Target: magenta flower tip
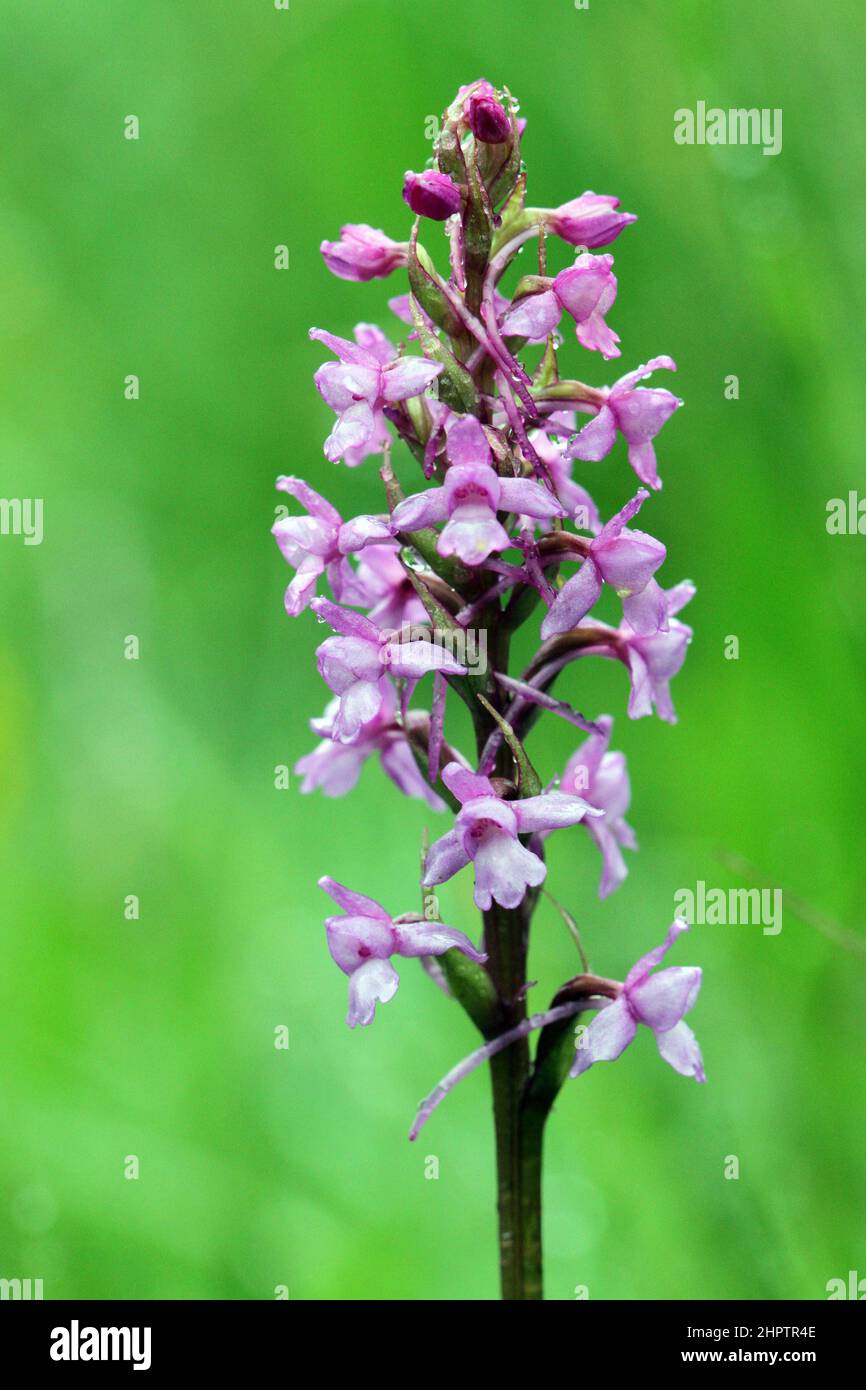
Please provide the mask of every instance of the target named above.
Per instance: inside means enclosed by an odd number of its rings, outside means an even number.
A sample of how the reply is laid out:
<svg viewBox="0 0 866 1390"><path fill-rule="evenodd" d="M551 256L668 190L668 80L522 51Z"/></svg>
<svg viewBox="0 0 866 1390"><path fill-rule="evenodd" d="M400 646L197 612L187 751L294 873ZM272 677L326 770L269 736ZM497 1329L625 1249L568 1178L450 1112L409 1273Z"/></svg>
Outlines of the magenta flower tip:
<svg viewBox="0 0 866 1390"><path fill-rule="evenodd" d="M483 143L495 144L507 142L511 134L511 125L508 115L500 103L492 93L480 91L470 96L466 105L466 113L469 126L476 138Z"/></svg>

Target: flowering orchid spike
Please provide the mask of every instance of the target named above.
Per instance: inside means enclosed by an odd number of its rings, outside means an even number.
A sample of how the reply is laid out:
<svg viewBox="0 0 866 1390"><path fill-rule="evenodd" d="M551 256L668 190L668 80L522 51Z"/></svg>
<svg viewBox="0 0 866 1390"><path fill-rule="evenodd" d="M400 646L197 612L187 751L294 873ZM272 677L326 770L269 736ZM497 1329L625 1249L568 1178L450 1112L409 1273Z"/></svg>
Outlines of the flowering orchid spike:
<svg viewBox="0 0 866 1390"><path fill-rule="evenodd" d="M335 962L349 977L349 1007L347 1022L353 1029L357 1024L368 1025L373 1021L376 1004L388 1002L398 989L399 977L391 962L391 956L416 957L437 956L455 948L478 963L485 963L487 956L477 950L465 934L438 922L427 922L413 913L393 920L378 902L345 887L328 876L319 879L319 886L332 897L343 910L343 914L325 919L329 949Z"/></svg>
<svg viewBox="0 0 866 1390"><path fill-rule="evenodd" d="M682 919L675 919L664 943L643 956L628 973L618 998L591 1022L582 1038L570 1074L574 1077L581 1075L596 1062L615 1060L634 1039L638 1024L643 1024L653 1031L661 1055L677 1072L701 1082L706 1081L700 1049L692 1031L682 1020L694 1003L700 988L702 973L700 967L670 967L652 975L653 970L688 926Z"/></svg>
<svg viewBox="0 0 866 1390"><path fill-rule="evenodd" d="M621 351L612 323L619 289L609 248L636 215L621 211L618 198L587 192L554 208L528 208L518 105L507 87L481 78L461 86L443 114L426 169L404 176L404 241L366 224L345 223L337 240L320 243L326 267L341 280L364 283L406 272L387 303L399 328L399 347L374 323L359 322L350 338L310 329L332 356L315 371L315 387L334 415L324 457L352 468L379 452L384 500L365 514L344 517L302 478L282 477L277 486L298 505L282 508L273 535L294 572L285 599L291 616L308 609L332 631L316 646L317 667L332 696L322 717L311 722L319 744L296 762L302 791L340 797L356 784L365 761L375 756L399 793L451 814L446 831L423 853L424 913L393 917L377 902L324 877L320 882L341 910L326 921L330 953L349 980L349 1026L367 1025L399 985L394 958L416 956L478 1029L485 1043L449 1073L420 1107L411 1137L458 1081L484 1062L493 1076L503 1297L541 1297L539 1182L542 1127L572 1060L574 1074L623 1052L641 1023L653 1029L662 1055L680 1072L704 1080L700 1051L684 1020L701 984L698 968L655 969L684 925L676 921L664 945L638 962L622 984L590 973L573 917L559 908L576 939L584 971L561 988L548 1012L526 1017L529 938L553 830L582 823L600 853L599 897L607 898L626 878L626 852L638 848L628 819L631 788L624 755L610 748L613 716L585 717L586 698L552 686L580 658L618 660L629 672L628 716L676 720L669 683L683 662L693 632L678 616L695 591L687 581L667 590L657 581L666 546L632 524L659 481L654 439L682 402L667 389L642 384L655 370L677 370L671 357L659 356L601 388L562 375L560 328L570 320L580 347L613 361ZM583 464L607 458L621 434L641 487L605 524L586 487ZM442 924L431 889L471 864L488 957L462 932ZM525 746L535 723L550 713L585 732L558 781ZM449 686L470 709L475 748L472 765L450 740ZM548 274L549 237L575 248L570 266ZM573 1060L570 1018L584 1008L596 1011ZM538 238L537 273L511 276L529 238ZM597 616L607 586L623 603L618 627ZM514 668L510 653L527 650L528 623L542 638L525 667ZM414 706L427 676L427 710Z"/></svg>

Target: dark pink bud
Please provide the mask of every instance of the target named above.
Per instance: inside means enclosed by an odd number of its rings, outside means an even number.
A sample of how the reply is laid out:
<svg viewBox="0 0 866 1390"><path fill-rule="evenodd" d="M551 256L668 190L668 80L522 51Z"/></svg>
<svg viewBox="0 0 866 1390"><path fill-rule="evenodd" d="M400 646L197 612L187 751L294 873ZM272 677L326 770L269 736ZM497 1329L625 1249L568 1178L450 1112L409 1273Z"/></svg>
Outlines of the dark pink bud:
<svg viewBox="0 0 866 1390"><path fill-rule="evenodd" d="M491 94L480 92L472 95L467 102L466 115L470 128L477 139L483 143L494 144L503 143L510 138L511 128L509 118L499 101Z"/></svg>
<svg viewBox="0 0 866 1390"><path fill-rule="evenodd" d="M459 211L461 206L461 196L460 189L448 175L431 170L427 170L419 174L406 172L402 196L412 211L419 215L442 222Z"/></svg>

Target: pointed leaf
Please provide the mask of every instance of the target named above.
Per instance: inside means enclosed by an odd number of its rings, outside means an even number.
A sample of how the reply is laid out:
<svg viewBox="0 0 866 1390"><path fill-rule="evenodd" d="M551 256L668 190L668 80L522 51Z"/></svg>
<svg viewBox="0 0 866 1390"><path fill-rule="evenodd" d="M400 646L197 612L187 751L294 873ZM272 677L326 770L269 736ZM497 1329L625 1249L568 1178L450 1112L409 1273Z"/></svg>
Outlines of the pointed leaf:
<svg viewBox="0 0 866 1390"><path fill-rule="evenodd" d="M518 787L521 797L539 796L543 790L541 781L524 748L511 726L479 691L477 698L498 725L511 752L518 770Z"/></svg>

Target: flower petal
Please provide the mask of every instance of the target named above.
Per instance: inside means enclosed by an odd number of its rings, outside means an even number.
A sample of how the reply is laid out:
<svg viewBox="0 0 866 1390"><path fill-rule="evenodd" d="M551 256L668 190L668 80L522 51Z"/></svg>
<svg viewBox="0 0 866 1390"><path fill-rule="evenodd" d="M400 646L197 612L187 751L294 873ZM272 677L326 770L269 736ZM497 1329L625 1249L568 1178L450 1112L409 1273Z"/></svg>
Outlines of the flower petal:
<svg viewBox="0 0 866 1390"><path fill-rule="evenodd" d="M569 1074L573 1077L581 1075L596 1062L616 1060L633 1040L636 1032L636 1023L629 1010L626 999L622 996L606 1007L602 1008L583 1033Z"/></svg>
<svg viewBox="0 0 866 1390"><path fill-rule="evenodd" d="M417 678L431 671L440 671L446 674L466 674L466 667L458 662L444 647L435 642L418 640L405 642L390 642L382 650L383 659L394 676L400 677Z"/></svg>
<svg viewBox="0 0 866 1390"><path fill-rule="evenodd" d="M659 1033L675 1027L692 1006L700 988L702 973L700 967L671 967L650 975L627 990L630 1006L640 1021Z"/></svg>
<svg viewBox="0 0 866 1390"><path fill-rule="evenodd" d="M541 636L544 640L573 628L582 620L598 600L602 587L601 573L590 555L584 561L579 571L569 579L558 593L551 607L547 612L541 625Z"/></svg>
<svg viewBox="0 0 866 1390"><path fill-rule="evenodd" d="M604 404L596 415L568 444L565 456L570 459L576 458L586 461L600 461L612 450L616 437L616 424L613 412L608 404Z"/></svg>
<svg viewBox="0 0 866 1390"><path fill-rule="evenodd" d="M565 511L557 499L542 485L530 479L516 478L502 478L499 485L499 497L500 507L516 513L542 519L565 515Z"/></svg>
<svg viewBox="0 0 866 1390"><path fill-rule="evenodd" d="M598 890L598 897L604 901L624 880L629 873L617 839L605 817L604 819L588 819L585 824L602 855L602 872Z"/></svg>
<svg viewBox="0 0 866 1390"><path fill-rule="evenodd" d="M668 607L664 592L654 578L650 581L640 593L631 593L623 598L623 616L635 633L645 636L668 630Z"/></svg>
<svg viewBox="0 0 866 1390"><path fill-rule="evenodd" d="M378 630L366 617L339 606L324 597L319 597L310 604L313 612L341 635L369 643L378 644Z"/></svg>
<svg viewBox="0 0 866 1390"><path fill-rule="evenodd" d="M453 829L432 843L427 853L423 881L424 886L433 886L448 880L469 863L469 855L465 849L463 836L457 829Z"/></svg>
<svg viewBox="0 0 866 1390"><path fill-rule="evenodd" d="M358 366L327 362L317 370L314 376L314 383L321 396L330 407L339 413L347 410L361 399L372 405L378 396L380 381L380 373L377 365Z"/></svg>
<svg viewBox="0 0 866 1390"><path fill-rule="evenodd" d="M367 916L333 916L325 920L329 950L334 961L346 974L351 974L371 958L388 960L394 949L394 937L390 922Z"/></svg>
<svg viewBox="0 0 866 1390"><path fill-rule="evenodd" d="M701 1052L694 1034L687 1024L681 1022L672 1029L655 1035L660 1055L681 1075L694 1077L697 1082L702 1083L706 1081Z"/></svg>
<svg viewBox="0 0 866 1390"><path fill-rule="evenodd" d="M629 990L637 986L664 957L681 934L688 930L688 924L682 919L677 918L669 929L664 942L641 957L629 971L624 982L625 988Z"/></svg>
<svg viewBox="0 0 866 1390"><path fill-rule="evenodd" d="M507 311L502 322L502 331L504 335L520 335L532 341L539 341L555 330L561 318L562 308L556 293L551 289L541 293L525 296L512 305Z"/></svg>
<svg viewBox="0 0 866 1390"><path fill-rule="evenodd" d="M313 751L301 757L294 765L294 772L303 778L301 789L302 794L308 794L319 788L328 797L343 796L353 789L357 782L364 762L369 753L369 748L335 743L328 738L319 743Z"/></svg>
<svg viewBox="0 0 866 1390"><path fill-rule="evenodd" d="M474 416L466 415L454 417L453 422L447 430L447 451L449 459L454 466L489 466L492 461L491 449L481 424Z"/></svg>
<svg viewBox="0 0 866 1390"><path fill-rule="evenodd" d="M393 403L421 394L440 373L443 369L442 364L429 361L422 357L411 356L399 358L384 370L382 388L385 401Z"/></svg>
<svg viewBox="0 0 866 1390"><path fill-rule="evenodd" d="M287 614L291 616L298 616L309 604L315 592L317 580L324 567L320 559L314 556L308 556L298 567L297 572L285 591L284 601Z"/></svg>
<svg viewBox="0 0 866 1390"><path fill-rule="evenodd" d="M666 557L666 548L661 542L643 531L624 529L620 535L612 538L598 537L591 543L591 554L605 581L622 596L642 592Z"/></svg>
<svg viewBox="0 0 866 1390"><path fill-rule="evenodd" d="M583 820L585 816L595 817L604 814L580 797L557 789L540 795L509 803L516 816L520 833L543 830L550 830L575 824Z"/></svg>
<svg viewBox="0 0 866 1390"><path fill-rule="evenodd" d="M547 869L543 861L509 834L497 831L487 833L479 843L474 856L475 878L474 902L483 911L490 910L493 899L505 908L516 908L524 898L527 887L540 885L546 877Z"/></svg>
<svg viewBox="0 0 866 1390"><path fill-rule="evenodd" d="M337 539L338 549L343 555L359 551L368 544L391 541L390 525L381 517L373 515L359 515L340 526Z"/></svg>
<svg viewBox="0 0 866 1390"><path fill-rule="evenodd" d="M447 518L447 497L443 487L434 487L406 498L395 507L391 517L392 527L396 530L410 531L433 525Z"/></svg>
<svg viewBox="0 0 866 1390"><path fill-rule="evenodd" d="M351 975L349 981L349 1008L347 1016L347 1024L353 1028L359 1024L366 1026L374 1020L376 1003L386 1003L394 996L399 984L399 976L389 960L373 959L368 961Z"/></svg>
<svg viewBox="0 0 866 1390"><path fill-rule="evenodd" d="M451 762L443 770L442 779L447 787L462 804L480 797L495 796L492 784L488 778L469 771L457 762Z"/></svg>
<svg viewBox="0 0 866 1390"><path fill-rule="evenodd" d="M456 555L465 564L471 567L482 565L491 553L505 551L512 543L504 529L493 513L460 508L452 517L443 530L437 543L437 552L445 558Z"/></svg>
<svg viewBox="0 0 866 1390"><path fill-rule="evenodd" d="M341 413L338 417L332 430L325 442L323 452L330 462L335 462L351 451L365 450L376 437L376 417L370 405L362 399Z"/></svg>
<svg viewBox="0 0 866 1390"><path fill-rule="evenodd" d="M324 891L349 915L380 919L390 923L390 917L377 901L358 893L339 883L327 874L318 880L318 886Z"/></svg>
<svg viewBox="0 0 866 1390"><path fill-rule="evenodd" d="M296 498L310 515L318 518L332 527L339 527L342 519L338 511L324 498L302 479L291 476L279 476L276 482L276 488L287 493Z"/></svg>
<svg viewBox="0 0 866 1390"><path fill-rule="evenodd" d="M465 933L437 922L422 921L417 923L399 924L394 926L395 953L405 957L414 957L426 955L441 955L454 947L479 964L487 961L487 955L478 951Z"/></svg>
<svg viewBox="0 0 866 1390"><path fill-rule="evenodd" d="M310 339L324 343L341 361L348 363L369 365L370 361L369 354L355 343L321 329L311 328L308 335Z"/></svg>

